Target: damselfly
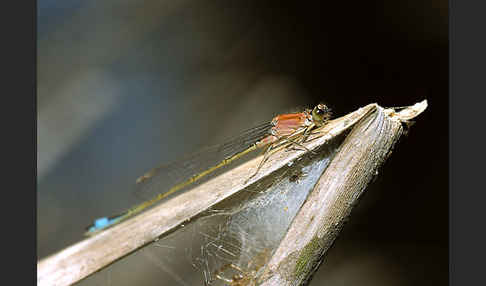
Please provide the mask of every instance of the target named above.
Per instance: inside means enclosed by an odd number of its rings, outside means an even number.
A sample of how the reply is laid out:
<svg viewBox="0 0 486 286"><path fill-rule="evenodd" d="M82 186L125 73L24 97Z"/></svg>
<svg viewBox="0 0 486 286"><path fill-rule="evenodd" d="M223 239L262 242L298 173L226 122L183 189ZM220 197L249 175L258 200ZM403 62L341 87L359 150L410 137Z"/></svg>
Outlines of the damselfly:
<svg viewBox="0 0 486 286"><path fill-rule="evenodd" d="M87 229L86 235L92 235L139 213L172 194L185 188L208 175L253 151L259 149L264 149L264 155L255 172L245 182L257 174L270 155L271 151L283 146L294 145L307 150L302 144L308 137L313 129L321 126L329 120L331 115L330 109L325 104L319 104L312 109L307 109L302 112L278 115L270 122L245 131L237 137L223 144L207 148L184 159L151 170L137 179L136 183L145 191L155 191L156 195L144 202L129 209L121 214L110 217L99 218L91 225ZM175 181L175 184L167 188L167 181Z"/></svg>

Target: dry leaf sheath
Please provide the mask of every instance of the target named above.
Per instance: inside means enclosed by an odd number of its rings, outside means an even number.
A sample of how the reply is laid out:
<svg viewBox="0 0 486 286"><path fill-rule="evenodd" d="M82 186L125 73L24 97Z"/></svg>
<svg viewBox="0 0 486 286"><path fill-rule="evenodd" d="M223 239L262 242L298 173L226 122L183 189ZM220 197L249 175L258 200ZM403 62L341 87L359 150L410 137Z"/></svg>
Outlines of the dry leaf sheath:
<svg viewBox="0 0 486 286"><path fill-rule="evenodd" d="M324 254L336 237L344 220L380 165L384 162L403 130L402 124L414 118L427 108L426 100L397 112L391 108L385 109L375 104L370 104L342 117L332 120L320 129L320 134L304 145L310 150L316 150L330 140L352 128L335 156L293 221L284 238L270 259L260 280L266 285L301 285L308 281L321 261ZM37 285L69 285L80 280L149 243L225 199L245 189L247 185L257 183L305 155L304 151L277 152L270 157L255 177L245 182L259 164L260 157L253 159L198 186L191 190L164 202L145 212L107 230L73 245L38 262L37 269Z"/></svg>

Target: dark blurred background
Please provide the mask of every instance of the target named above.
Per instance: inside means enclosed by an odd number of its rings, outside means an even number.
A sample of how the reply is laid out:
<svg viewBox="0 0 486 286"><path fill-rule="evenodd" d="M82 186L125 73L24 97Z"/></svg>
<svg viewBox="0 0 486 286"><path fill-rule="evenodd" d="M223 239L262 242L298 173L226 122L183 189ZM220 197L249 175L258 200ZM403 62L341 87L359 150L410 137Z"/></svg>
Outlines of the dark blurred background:
<svg viewBox="0 0 486 286"><path fill-rule="evenodd" d="M41 0L38 4L37 66L38 126L37 252L39 260L82 239L83 228L95 218L120 211L137 201L132 192L134 180L146 170L204 146L220 142L242 130L271 119L275 114L312 106L321 100L331 106L338 117L367 104L376 102L385 107L410 105L427 98L429 108L418 117L408 136L403 137L376 180L368 189L310 285L445 285L448 279L448 2L444 0L372 1L160 1L151 0L63 1Z"/></svg>

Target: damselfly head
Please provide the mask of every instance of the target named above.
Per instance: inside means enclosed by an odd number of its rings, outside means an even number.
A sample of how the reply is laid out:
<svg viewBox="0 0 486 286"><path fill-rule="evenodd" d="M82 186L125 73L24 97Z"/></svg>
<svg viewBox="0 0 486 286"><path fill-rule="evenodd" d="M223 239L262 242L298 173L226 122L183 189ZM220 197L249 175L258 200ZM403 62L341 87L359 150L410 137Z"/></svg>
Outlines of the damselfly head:
<svg viewBox="0 0 486 286"><path fill-rule="evenodd" d="M320 103L322 104L318 104L312 111L312 115L313 121L317 124L321 124L330 119L332 114L331 109L326 106L327 105Z"/></svg>

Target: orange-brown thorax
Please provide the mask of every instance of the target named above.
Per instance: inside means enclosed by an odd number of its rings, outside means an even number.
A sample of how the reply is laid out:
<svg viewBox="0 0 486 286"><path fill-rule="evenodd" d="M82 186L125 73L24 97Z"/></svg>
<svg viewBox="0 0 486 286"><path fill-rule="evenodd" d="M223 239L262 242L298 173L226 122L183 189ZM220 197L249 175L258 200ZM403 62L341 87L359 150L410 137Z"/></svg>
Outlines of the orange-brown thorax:
<svg viewBox="0 0 486 286"><path fill-rule="evenodd" d="M273 118L271 122L273 126L270 131L270 135L262 139L258 144L260 146L265 146L272 143L276 142L282 138L282 137L286 137L291 135L295 132L312 124L312 115L308 111L304 111L304 112L279 115Z"/></svg>

